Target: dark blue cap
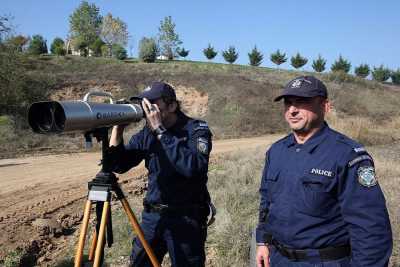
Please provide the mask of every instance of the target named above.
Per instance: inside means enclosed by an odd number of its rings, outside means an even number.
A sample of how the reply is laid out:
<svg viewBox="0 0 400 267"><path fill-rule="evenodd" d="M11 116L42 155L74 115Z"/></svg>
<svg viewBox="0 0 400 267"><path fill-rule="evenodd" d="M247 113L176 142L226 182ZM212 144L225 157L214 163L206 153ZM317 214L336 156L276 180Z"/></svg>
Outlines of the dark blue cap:
<svg viewBox="0 0 400 267"><path fill-rule="evenodd" d="M145 88L143 92L137 96L131 98L131 100L136 99L140 99L147 98L149 101L159 99L165 97L176 99L176 95L174 89L169 84L162 82L153 82L149 87Z"/></svg>
<svg viewBox="0 0 400 267"><path fill-rule="evenodd" d="M281 95L275 98L274 101L279 101L286 96L311 97L320 96L327 98L328 95L326 86L323 83L323 82L313 76L300 76L290 81L285 87Z"/></svg>

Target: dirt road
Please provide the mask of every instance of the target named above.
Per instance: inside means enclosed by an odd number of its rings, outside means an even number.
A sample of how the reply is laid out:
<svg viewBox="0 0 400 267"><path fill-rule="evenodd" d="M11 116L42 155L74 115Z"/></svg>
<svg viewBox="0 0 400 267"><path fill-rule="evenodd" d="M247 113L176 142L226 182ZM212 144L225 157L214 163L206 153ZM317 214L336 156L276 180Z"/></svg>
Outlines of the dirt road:
<svg viewBox="0 0 400 267"><path fill-rule="evenodd" d="M81 220L83 204L87 191L87 182L91 180L100 169L98 165L102 153L96 152L43 156L0 160L0 259L5 257L7 253L19 247L24 249L26 266L30 266L28 262L35 262L42 265L49 261L56 255L61 252L70 234L74 232ZM279 138L278 134L262 137L239 139L222 140L214 142L212 156L237 150L244 150L261 146L266 147ZM145 189L145 184L146 171L143 165L119 176L119 180L125 193L132 195L141 195Z"/></svg>

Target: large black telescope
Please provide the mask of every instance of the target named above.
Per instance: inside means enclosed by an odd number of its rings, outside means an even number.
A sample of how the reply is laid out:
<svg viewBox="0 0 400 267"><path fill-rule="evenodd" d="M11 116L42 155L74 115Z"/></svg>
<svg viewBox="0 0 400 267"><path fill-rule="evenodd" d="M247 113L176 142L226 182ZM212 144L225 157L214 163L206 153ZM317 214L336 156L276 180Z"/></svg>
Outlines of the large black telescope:
<svg viewBox="0 0 400 267"><path fill-rule="evenodd" d="M29 108L28 117L29 124L34 132L44 134L67 132L77 132L75 131L86 132L99 128L108 127L115 125L127 124L140 121L144 116L143 110L139 104L115 104L111 94L104 92L90 92L84 96L83 100L73 101L46 101L33 103ZM103 96L109 98L110 103L101 103L88 101L90 96Z"/></svg>

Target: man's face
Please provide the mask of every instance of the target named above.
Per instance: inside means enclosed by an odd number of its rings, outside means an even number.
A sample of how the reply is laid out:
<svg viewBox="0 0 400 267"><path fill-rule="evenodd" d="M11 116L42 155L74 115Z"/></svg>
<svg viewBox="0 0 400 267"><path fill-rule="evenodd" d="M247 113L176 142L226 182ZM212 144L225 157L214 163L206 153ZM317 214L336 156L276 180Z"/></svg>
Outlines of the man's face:
<svg viewBox="0 0 400 267"><path fill-rule="evenodd" d="M290 128L295 132L303 133L307 133L311 130L319 127L324 120L325 113L329 110L329 102L325 99L321 97L314 97L310 98L293 96L288 96L284 98L285 113L285 118L288 123Z"/></svg>
<svg viewBox="0 0 400 267"><path fill-rule="evenodd" d="M164 123L171 118L171 114L172 115L175 113L176 107L175 103L170 103L172 104L168 105L160 98L161 99L158 99L150 101L151 103L157 105L160 110L161 119L163 123Z"/></svg>

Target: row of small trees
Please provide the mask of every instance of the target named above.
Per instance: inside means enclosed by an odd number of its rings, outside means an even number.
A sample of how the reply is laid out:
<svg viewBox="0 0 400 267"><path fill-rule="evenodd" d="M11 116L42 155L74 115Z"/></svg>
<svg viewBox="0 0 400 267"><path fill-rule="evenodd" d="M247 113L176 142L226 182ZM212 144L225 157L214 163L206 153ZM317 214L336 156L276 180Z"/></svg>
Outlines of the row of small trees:
<svg viewBox="0 0 400 267"><path fill-rule="evenodd" d="M400 84L400 68L396 71L392 71L382 65L371 69L368 64L361 64L354 69L355 75L362 78L365 78L371 74L373 79L382 82L387 81L390 77L393 83ZM139 48L139 58L145 62L154 62L159 54L159 50L156 39L152 38L144 38L140 41ZM338 72L349 73L351 68L351 63L340 55L338 59L331 65L331 71ZM249 61L249 65L254 66L260 66L265 56L255 46L248 55ZM226 62L232 64L238 59L239 55L234 46L230 46L227 50L222 50L222 56ZM298 53L290 58L290 65L296 69L302 68L304 66L308 63L308 59ZM282 64L288 61L286 53L282 53L279 49L270 55L270 60L279 67ZM313 70L319 73L326 70L326 60L320 54L312 63ZM203 53L208 60L212 60L217 56L218 52L209 44L207 48L203 49ZM189 53L189 51L182 48L178 48L177 52L179 56L185 58Z"/></svg>

